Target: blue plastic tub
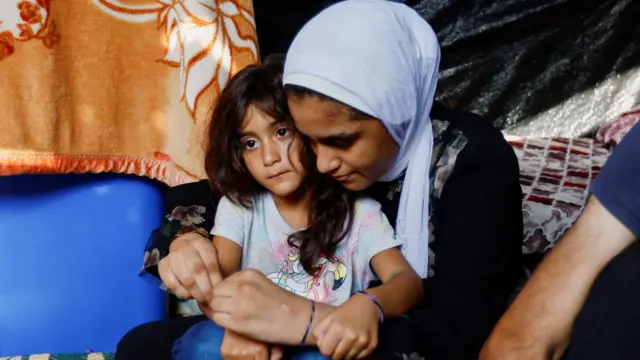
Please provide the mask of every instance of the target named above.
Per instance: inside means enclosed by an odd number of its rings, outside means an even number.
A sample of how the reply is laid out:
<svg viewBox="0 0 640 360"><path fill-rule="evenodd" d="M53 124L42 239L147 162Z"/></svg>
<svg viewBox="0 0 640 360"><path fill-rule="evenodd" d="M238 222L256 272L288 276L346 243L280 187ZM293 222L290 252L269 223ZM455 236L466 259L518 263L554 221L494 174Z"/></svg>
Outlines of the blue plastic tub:
<svg viewBox="0 0 640 360"><path fill-rule="evenodd" d="M77 353L86 351L113 352L120 338L129 330L138 324L163 318L166 314L166 294L138 277L146 241L150 233L161 221L163 203L161 189L157 184L143 178L109 175L36 175L0 177L0 356L41 353Z"/></svg>

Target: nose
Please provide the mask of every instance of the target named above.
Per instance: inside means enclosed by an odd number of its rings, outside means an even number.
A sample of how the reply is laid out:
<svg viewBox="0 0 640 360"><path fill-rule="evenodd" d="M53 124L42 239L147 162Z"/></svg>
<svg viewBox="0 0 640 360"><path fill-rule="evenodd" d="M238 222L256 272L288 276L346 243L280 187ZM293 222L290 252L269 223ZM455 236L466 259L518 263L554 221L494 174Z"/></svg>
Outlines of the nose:
<svg viewBox="0 0 640 360"><path fill-rule="evenodd" d="M262 149L263 164L267 167L272 166L281 160L277 145L270 141L268 141L263 144Z"/></svg>
<svg viewBox="0 0 640 360"><path fill-rule="evenodd" d="M317 146L315 150L317 159L317 168L319 172L329 174L333 173L339 169L341 163L340 160L332 150L322 146Z"/></svg>

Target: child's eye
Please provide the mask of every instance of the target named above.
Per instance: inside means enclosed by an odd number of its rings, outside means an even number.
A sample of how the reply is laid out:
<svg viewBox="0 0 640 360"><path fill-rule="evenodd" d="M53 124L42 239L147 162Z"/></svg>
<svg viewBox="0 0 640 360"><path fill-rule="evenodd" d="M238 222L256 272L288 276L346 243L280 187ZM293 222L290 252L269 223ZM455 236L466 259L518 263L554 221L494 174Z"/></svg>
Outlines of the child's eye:
<svg viewBox="0 0 640 360"><path fill-rule="evenodd" d="M250 150L255 148L258 146L258 142L255 140L250 139L245 141L244 144L245 149Z"/></svg>
<svg viewBox="0 0 640 360"><path fill-rule="evenodd" d="M290 130L286 128L280 128L276 130L276 135L279 137L285 137L290 135Z"/></svg>

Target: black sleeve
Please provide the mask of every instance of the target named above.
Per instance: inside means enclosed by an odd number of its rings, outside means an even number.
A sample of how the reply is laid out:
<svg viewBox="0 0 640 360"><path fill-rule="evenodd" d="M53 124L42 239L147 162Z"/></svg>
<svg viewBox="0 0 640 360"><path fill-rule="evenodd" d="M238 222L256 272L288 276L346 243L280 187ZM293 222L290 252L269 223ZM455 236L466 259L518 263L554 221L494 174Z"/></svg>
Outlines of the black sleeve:
<svg viewBox="0 0 640 360"><path fill-rule="evenodd" d="M219 197L213 196L207 179L198 182L181 185L168 189L165 195L164 214L160 226L151 233L147 242L145 249L143 264L140 276L149 281L159 286L162 284L159 278L157 266L158 262L168 254L171 242L181 233L192 231L196 231L208 237L212 228Z"/></svg>
<svg viewBox="0 0 640 360"><path fill-rule="evenodd" d="M521 253L523 227L521 193L518 162L513 150L506 142L500 132L482 118L473 116L469 120L477 123L462 132L470 134L467 144L458 156L454 170L444 187L438 208L439 218L432 247L435 255L434 276L425 281L425 306L419 319L426 333L428 359L477 359L482 345L505 310L522 274Z"/></svg>

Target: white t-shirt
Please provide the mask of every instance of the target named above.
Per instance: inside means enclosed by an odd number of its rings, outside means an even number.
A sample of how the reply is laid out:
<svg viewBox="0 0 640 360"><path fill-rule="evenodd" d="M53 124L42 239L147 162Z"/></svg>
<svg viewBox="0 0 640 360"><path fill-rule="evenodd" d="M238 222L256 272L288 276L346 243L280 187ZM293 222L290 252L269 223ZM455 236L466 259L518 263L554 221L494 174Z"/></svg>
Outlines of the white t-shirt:
<svg viewBox="0 0 640 360"><path fill-rule="evenodd" d="M338 306L344 302L354 293L367 288L370 281L376 278L370 267L370 261L373 256L385 250L402 245L394 236L394 230L381 210L379 203L371 199L362 198L356 201L354 218L352 229L339 245L335 255L329 259L321 257L319 263L321 269L316 276L307 274L299 261L298 250L287 243L288 235L299 230L291 227L287 224L278 211L271 194L268 193L255 197L253 206L249 209L234 204L224 196L219 203L216 213L215 225L212 234L223 237L235 242L242 247L241 269L256 269L280 286L301 296L321 302Z"/></svg>

